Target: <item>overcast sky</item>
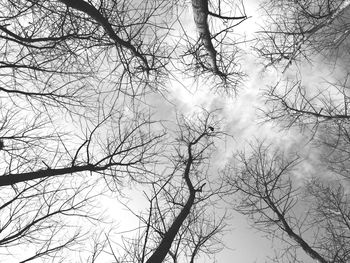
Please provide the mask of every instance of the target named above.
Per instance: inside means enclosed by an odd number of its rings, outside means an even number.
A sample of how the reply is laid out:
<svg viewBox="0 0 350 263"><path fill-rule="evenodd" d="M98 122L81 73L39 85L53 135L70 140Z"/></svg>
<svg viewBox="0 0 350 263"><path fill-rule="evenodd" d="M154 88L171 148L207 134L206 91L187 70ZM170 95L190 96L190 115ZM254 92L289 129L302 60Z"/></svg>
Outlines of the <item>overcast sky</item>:
<svg viewBox="0 0 350 263"><path fill-rule="evenodd" d="M255 32L259 30L259 24L263 21L259 7L259 1L247 0L244 4L246 13L249 18L236 28L237 38L243 42L240 44L241 52L239 59L242 69L247 75L240 85L236 96L227 96L221 93L215 93L204 79L202 82L196 82L192 79L174 75L172 80L166 88L166 93L151 92L145 96L144 100L150 108L153 119L174 125L178 113L188 116L204 107L208 112L219 109L217 113L222 120L220 130L230 135L218 144L217 150L211 161L210 175L217 178L220 171L236 151L245 149L251 140L264 139L290 151L299 151L305 161L295 175L302 182L306 177L311 175L317 165L317 154L306 145L310 138L296 129L282 130L280 126L270 123L262 123L261 109L265 108L265 103L261 96L262 92L270 85L274 85L281 80L301 78L304 86L309 86L309 93L325 86L326 81L335 81L338 75L343 74L341 69L335 68L333 64L317 59L312 64L306 63L289 67L283 74L279 71L271 68L265 69L252 48ZM277 239L273 243L261 233L251 227L248 222L248 218L230 210L230 204L221 201L221 214L226 208L231 218L227 222L228 226L223 239L225 247L215 258L216 262L262 263L268 261L269 256L274 256L274 252L278 252L282 245ZM110 224L95 226L102 228L106 231L112 227L111 237L115 243L123 237L135 234L129 231L139 227L139 220L125 207L119 201L125 202L130 209L137 214L148 209L148 203L142 191L144 185L131 185L131 190L127 188L121 191L127 199L122 197L118 191L114 195L106 188L106 195L98 198L98 207L105 211L105 216L111 220ZM190 3L179 18L187 33L193 36L197 34ZM105 187L105 182L102 180L95 185L98 191ZM202 257L198 263L213 262L213 258ZM93 184L94 177L89 177L85 180ZM176 35L176 25L174 29L173 35ZM236 198L232 196L232 201Z"/></svg>
<svg viewBox="0 0 350 263"><path fill-rule="evenodd" d="M152 100L155 104L156 113L165 118L171 116L174 112L174 108L183 113L190 113L197 110L199 106L208 110L223 109L220 113L226 122L223 129L233 136L234 140L228 140L223 149L219 149L220 153L219 157L214 164L220 167L225 159L230 157L235 150L246 147L247 141L257 138L267 139L286 148L304 148L303 153L306 160L303 165L303 171L296 175L303 179L306 173L310 176L314 168L314 159L317 159L306 146L308 139L297 130L282 131L280 127L269 124L261 124L258 108L264 108L264 102L260 96L262 91L269 85L273 85L281 80L302 78L303 84L309 87L310 92L325 85L326 81L333 81L337 71L341 74L341 69L335 69L332 63L327 64L324 60L317 62L300 64L296 67L291 66L283 75L278 71L264 69L253 52L250 40L254 39L254 33L260 29L258 23L262 23L261 10L259 10L258 1L245 1L246 14L251 17L237 28L237 32L245 36L247 43L242 46L245 52L241 60L243 69L247 73L247 77L241 86L237 97L226 97L219 94L214 94L205 86L191 86L191 80L181 81L182 85L173 82L168 98L171 103L165 103L162 97L154 94ZM232 218L229 222L230 228L223 240L228 247L216 256L217 262L225 262L260 263L268 261L268 256L272 257L276 251L280 252L281 243L276 239L273 244L262 233L252 228L247 222L247 218L236 213L232 213ZM190 32L195 26L192 19L190 6L183 16ZM300 252L301 257L307 258L304 252ZM202 262L214 262L211 260L206 260Z"/></svg>
<svg viewBox="0 0 350 263"><path fill-rule="evenodd" d="M214 94L206 85L193 85L193 80L189 79L172 82L167 95L167 103L160 94L152 94L146 99L154 110L155 117L164 120L175 118L175 111L190 115L201 107L208 110L221 109L220 113L226 126L221 128L234 137L228 139L219 152L219 156L214 160L212 165L220 169L227 159L231 157L233 152L244 147L248 141L257 138L269 139L277 143L279 142L287 147L294 145L300 138L293 132L283 132L269 124L261 125L258 113L260 108L264 108L264 102L259 96L266 85L276 82L282 75L273 71L263 71L263 67L252 52L250 41L241 46L246 49L242 59L243 70L247 72L247 76L239 90L238 97L228 97L221 94ZM228 221L229 227L225 235L224 242L227 247L216 256L216 262L222 262L261 263L266 261L268 256L273 256L280 246L279 242L275 241L274 246L263 234L252 228L247 222L247 218L237 213L232 213L232 219ZM245 1L246 13L250 18L238 27L236 31L248 40L253 39L259 19L258 6L258 1ZM116 220L119 224L117 229L121 231L134 228L138 221L121 206L122 211L115 212ZM182 15L183 23L188 26L188 32L196 33L192 15L191 5ZM111 203L105 202L108 210L115 211L115 204L112 199ZM135 210L142 210L143 206L134 205ZM130 217L127 221L118 219L125 219L124 215ZM214 262L206 258L203 262Z"/></svg>

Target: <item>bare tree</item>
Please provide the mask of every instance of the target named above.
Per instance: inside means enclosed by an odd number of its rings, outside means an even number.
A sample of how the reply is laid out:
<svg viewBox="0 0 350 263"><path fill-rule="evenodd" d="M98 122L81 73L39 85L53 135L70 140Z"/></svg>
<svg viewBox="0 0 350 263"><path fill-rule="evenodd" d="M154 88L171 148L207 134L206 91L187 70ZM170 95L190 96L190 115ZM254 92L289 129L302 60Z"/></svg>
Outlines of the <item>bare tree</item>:
<svg viewBox="0 0 350 263"><path fill-rule="evenodd" d="M86 126L85 138L73 137L74 142L70 141L68 135L60 133L45 136L37 133L41 131L41 126L27 124L33 129L17 130L3 122L4 126L1 131L9 136L3 136L3 143L1 167L2 171L0 196L2 213L1 220L0 254L6 249L9 258L15 259L17 252L25 246L27 253L17 257L23 263L31 260L52 257L54 262L60 261L62 251L66 249L81 251L80 242L86 243L88 229L78 225L79 217L101 224L99 218L102 211L92 204L93 200L100 195L104 185L114 191L118 190L124 182L131 180L142 182L146 182L154 177L152 167L157 163L155 159L160 149L160 141L162 134L151 135L149 130L152 123L138 116L136 121L131 119L127 122L123 116L118 117L108 116L101 121L98 125ZM102 179L106 184L91 183Z"/></svg>
<svg viewBox="0 0 350 263"><path fill-rule="evenodd" d="M223 246L220 240L225 224L225 215L216 215L213 206L221 195L225 194L225 186L215 184L215 179L208 175L209 157L214 149L214 139L218 138L223 134L218 130L217 123L212 115L205 112L202 116L191 119L180 118L178 137L172 146L171 155L167 160L166 167L158 181L152 183L150 188L144 191L150 209L139 213L135 212L127 205L130 210L140 220L140 226L136 227L136 237L129 237L124 239L123 254L117 253L119 246L112 242L113 238L107 238L110 242L110 252L117 262L184 262L193 262L203 254L207 256L214 254L221 250Z"/></svg>
<svg viewBox="0 0 350 263"><path fill-rule="evenodd" d="M151 75L156 79L163 74L169 55L166 50L172 50L166 46L163 40L169 30L165 21L167 17L163 15L173 8L168 1L95 1L94 3L83 1L56 1L52 2L42 1L8 1L2 5L1 36L3 50L1 68L10 71L16 68L17 76L21 79L35 78L44 83L49 91L60 94L57 85L51 85L53 81L64 78L66 84L69 77L72 81L78 78L93 76L102 79L102 76L94 73L105 67L117 79L116 84L128 81L130 87L132 82L137 82L139 86L145 79L152 80ZM69 85L70 90L75 87ZM162 15L162 21L158 17ZM54 75L50 78L46 76Z"/></svg>
<svg viewBox="0 0 350 263"><path fill-rule="evenodd" d="M173 45L172 26L180 21L176 10L183 8L178 1L136 1L132 0L116 1L62 1L53 2L41 1L8 1L2 5L2 18L0 22L0 35L2 51L0 58L0 67L5 77L0 91L38 99L45 97L55 104L61 104L61 100L75 104L85 102L93 94L109 91L113 93L122 92L131 96L138 96L151 90L162 90L168 79L169 70L174 70L173 62L178 59L178 45ZM196 63L206 72L211 72L227 81L231 75L233 85L237 82L242 74L237 68L238 60L235 56L236 48L233 39L228 36L235 24L226 25L226 21L240 22L247 19L242 5L230 6L237 15L227 16L222 11L221 6L228 10L227 4L220 0L218 4L212 3L213 11L209 11L207 2L199 3L193 2L196 23L200 32L200 49L205 49L209 55L202 59L204 54L190 51L196 57L201 59ZM224 21L215 35L211 36L207 19L208 15ZM217 45L212 45L212 39L216 39ZM231 47L227 49L220 46Z"/></svg>
<svg viewBox="0 0 350 263"><path fill-rule="evenodd" d="M286 254L291 258L296 259L301 254L295 251L295 247L302 249L307 255L318 262L340 262L344 263L348 261L350 248L348 244L349 233L349 196L344 190L344 186L329 178L325 181L320 176L303 186L303 182L297 180L298 167L301 161L298 156L284 154L281 150L266 146L262 142L252 147L249 154L240 153L237 157L237 164L226 170L227 180L233 190L240 197L238 202L234 206L237 211L249 216L253 227L267 233L272 237L277 237L287 244ZM301 174L305 177L311 175Z"/></svg>
<svg viewBox="0 0 350 263"><path fill-rule="evenodd" d="M57 261L63 258L65 249L78 249L80 245L87 237L86 233L87 229L83 229L80 224L84 224L89 221L101 222L101 215L95 215L89 211L94 205L93 199L95 194L91 193L92 185L89 183L82 184L76 179L67 177L66 180L48 179L47 178L36 182L27 183L14 187L2 187L0 196L1 202L1 222L0 249L3 261L29 262L33 260L46 260L51 258Z"/></svg>
<svg viewBox="0 0 350 263"><path fill-rule="evenodd" d="M347 54L349 30L348 22L349 18L349 1L339 0L322 1L324 0L280 1L268 0L263 3L262 7L265 11L267 18L266 26L259 32L258 41L256 48L259 54L267 59L267 65L275 65L281 62L286 67L294 61L302 59L311 60L313 55L318 54L326 55L330 58L329 54Z"/></svg>
<svg viewBox="0 0 350 263"><path fill-rule="evenodd" d="M138 121L138 113L125 117L125 111L136 111L134 97L143 93L141 85L138 81L138 73L147 75L144 83L148 85L151 81L148 75L165 67L168 54L162 53L167 49L162 34L166 37L169 30L160 18L164 18L171 8L167 1L122 1L104 1L93 3L82 1L75 2L63 1L50 2L44 1L9 1L2 5L2 18L0 24L2 51L0 61L2 69L0 92L4 99L3 123L1 141L6 164L0 185L7 185L32 179L75 172L107 170L116 165L126 167L125 158L121 161L116 161L114 157L119 154L128 156L130 167L140 162L131 159L130 151L121 146L125 142L135 152L153 141L145 135L149 121ZM112 138L106 138L106 142L96 139L97 146L93 145L94 135L113 122L110 116L117 125L131 128L125 130L113 127ZM71 134L71 129L62 129L71 123L82 123L79 129L84 131ZM95 148L104 151L102 144L108 148L105 156L93 157L90 149ZM80 144L70 147L77 136L84 137ZM136 133L140 140L138 145L130 145ZM113 139L121 144L111 143ZM127 98L122 96L126 94L131 95ZM216 16L223 18L220 12ZM128 123L131 118L135 123ZM85 157L81 159L83 150ZM138 128L143 129L139 134ZM64 118L69 119L63 123Z"/></svg>
<svg viewBox="0 0 350 263"><path fill-rule="evenodd" d="M264 1L263 6L267 16L266 25L258 35L258 42L256 49L265 60L267 66L282 64L284 73L290 64L299 61L319 61L320 55L326 57L326 63L334 60L338 63L333 64L328 76L320 76L321 81L304 82L304 76L301 69L300 76L290 77L283 79L268 89L264 94L268 107L263 109L265 120L273 121L284 128L298 127L319 147L323 160L333 167L332 169L347 176L345 172L349 157L345 146L348 140L348 124L349 120L348 111L349 96L348 87L348 72L343 66L348 65L349 59L348 49L349 1L336 0L328 1L309 0L301 1L275 1Z"/></svg>
<svg viewBox="0 0 350 263"><path fill-rule="evenodd" d="M73 216L89 218L89 212L82 206L92 199L86 197L80 202L76 200L86 189L84 180L70 188L65 183L92 175L104 180L108 189L116 192L125 181L152 183L159 188L164 183L155 169L166 145L164 127L158 122L153 120L143 99L150 90L161 90L168 79L169 70L175 69L172 62L179 59L176 45L172 45L171 27L179 18L172 13L179 6L177 1L139 1L135 0L113 1L40 1L3 1L0 8L0 107L0 194L3 219L1 238L5 249L31 243L32 253L21 261L40 260L52 256L54 261L62 260L57 255L79 241L78 235L72 235L62 242L57 241L71 227L63 221ZM185 225L202 225L206 222L200 213L190 214L211 196L210 191L205 192L204 181L208 179L205 170L214 138L220 135L209 114L193 127L185 122L180 125L180 136L174 149L176 159L169 158L173 167L171 184L166 188L161 188L162 198L173 199L172 206L168 208L169 213L161 214L165 223L162 227L164 238L159 238L159 233L154 234L153 244L147 247L148 262L160 261L169 256L180 232L187 234L178 244L190 243L185 253L194 259L210 238L220 232L223 220L208 227L207 232L191 231ZM240 78L241 74L231 70L236 64L236 58L230 52L235 48L235 44L227 44L233 49L224 51L220 46L225 46L224 40L236 24L246 19L246 14L228 16L220 11L222 2L212 5L214 11L209 11L209 4L193 2L198 13L195 17L197 27L205 26L204 31L200 31L200 52L208 52L201 65L203 70L226 80L229 75ZM211 36L207 15L233 23L228 27L223 24L216 35ZM92 262L103 249L99 246L95 246ZM104 240L106 247L109 240Z"/></svg>
<svg viewBox="0 0 350 263"><path fill-rule="evenodd" d="M322 87L315 89L309 86L316 84L305 85L300 81L291 81L281 82L267 89L264 94L268 108L262 109L265 121L273 121L283 128L297 127L311 138L313 144L319 148L320 156L324 162L328 164L330 169L348 178L349 152L346 147L349 142L349 135L348 130L350 117L348 113L349 96L347 78L343 81L339 81L336 83L328 83Z"/></svg>
<svg viewBox="0 0 350 263"><path fill-rule="evenodd" d="M78 173L83 171L99 173L117 179L117 175L124 172L132 176L136 170L143 171L147 170L147 164L153 162L153 158L157 153L158 145L160 138L164 135L160 133L152 135L149 132L151 121L144 119L139 114L134 121L123 115L115 116L110 115L105 117L96 125L86 127L87 130L84 137L80 139L81 144L77 144L78 140L72 145L69 140L65 141L64 134L41 136L37 133L41 128L38 123L32 124L32 130L26 128L21 135L15 135L21 132L7 126L3 127L2 132L6 133L10 136L2 136L5 145L3 151L4 158L2 161L4 165L2 175L0 181L0 186L13 185L20 182L49 177L55 177L66 174ZM50 146L44 145L40 142L46 140L50 143L58 140L54 145ZM7 140L12 141L13 145L7 145ZM108 128L108 134L104 131ZM16 149L16 142L19 143ZM130 119L129 123L126 119Z"/></svg>
<svg viewBox="0 0 350 263"><path fill-rule="evenodd" d="M193 16L198 34L199 38L192 38L184 29L184 38L187 50L182 57L183 62L194 77L205 75L206 79L213 78L212 85L213 91L223 91L228 94L235 93L238 85L240 84L244 76L244 74L239 66L239 49L237 41L230 36L235 28L248 18L245 12L244 6L242 2L237 3L233 3L226 1L221 1L193 0L192 3Z"/></svg>
<svg viewBox="0 0 350 263"><path fill-rule="evenodd" d="M131 114L121 113L111 113L106 116L101 116L92 122L88 119L84 122L77 123L75 130L60 126L65 122L44 113L39 114L31 108L14 108L6 107L4 102L1 111L1 159L0 164L1 174L0 178L1 184L0 199L1 217L0 254L7 254L6 258L13 262L25 262L33 260L47 260L51 258L53 262L59 262L64 256L66 251L76 251L82 250L81 243L86 243L88 228L80 227L84 220L99 219L101 210L93 206L92 200L100 195L104 185L115 191L125 182L132 180L143 182L149 181L153 176L152 166L157 162L155 158L161 148L160 142L164 134L160 127L160 132L151 132L154 123L148 117L135 112ZM94 184L90 181L103 179L105 183L101 185ZM20 256L17 251L24 251ZM98 220L97 225L102 223Z"/></svg>
<svg viewBox="0 0 350 263"><path fill-rule="evenodd" d="M92 172L115 174L121 170L133 172L128 168L146 164L148 146L153 147L161 136L151 134L149 125L153 122L138 111L134 98L144 92L139 82L136 91L133 84L139 81L137 75L138 71L149 85L151 81L150 73L164 67L157 63L166 58L160 46L164 44L161 36L155 36L162 31L166 33L168 29L157 30L153 28L164 25L157 18L172 8L165 1L153 2L123 1L80 2L62 1L9 1L1 5L0 40L2 51L0 55L1 78L0 82L1 110L2 125L0 130L1 150L1 186L10 185L29 180L85 171ZM119 169L112 169L118 163ZM115 158L119 153L121 158Z"/></svg>
<svg viewBox="0 0 350 263"><path fill-rule="evenodd" d="M166 61L169 57L162 39L167 34L166 19L155 21L172 7L165 1L117 1L86 2L82 1L4 1L0 8L0 68L1 72L0 87L1 108L0 113L0 161L1 253L7 253L9 258L22 261L45 260L50 257L56 262L61 260L60 253L66 249L79 250L78 243L84 240L79 225L72 223L80 217L92 220L94 215L89 205L97 191L87 194L92 188L90 175L98 175L110 189L115 190L125 181L132 180L145 182L154 174L149 165L156 163L155 157L160 149L160 141L164 134L161 126L135 106L135 97L144 94L145 86L149 87L164 74ZM27 247L29 253L17 257L16 253ZM70 185L76 179L80 183Z"/></svg>
<svg viewBox="0 0 350 263"><path fill-rule="evenodd" d="M209 212L213 207L212 203L205 202L202 200L196 202L188 216L182 224L172 242L171 246L162 262L195 262L201 258L214 256L224 248L224 245L221 238L223 236L226 225L226 216L221 216L217 215L213 212ZM123 240L122 244L113 241L113 235L108 236L109 248L105 249L105 253L111 254L117 262L147 262L147 257L152 256L157 245L161 243L166 234L166 230L170 227L172 219L176 218L182 205L174 200L167 203L161 193L162 189L158 189L157 196L153 196L149 201L149 210L140 214L131 211L140 221L140 225L135 227L132 236L123 236ZM177 197L178 199L184 189L178 187Z"/></svg>
<svg viewBox="0 0 350 263"><path fill-rule="evenodd" d="M272 121L284 128L298 127L309 138L322 166L310 183L296 178L297 173L306 180L310 180L311 175L306 173L298 163L292 163L293 157L284 155L281 151L260 144L252 149L253 153L249 156L240 154L241 168L237 169L238 179L232 179L234 188L244 196L251 198L242 206L238 205L238 210L250 215L257 224L261 222L259 229L281 238L287 244L286 257L291 262L300 262L298 247L303 250L311 257L319 262L349 262L348 228L348 216L338 217L330 215L346 215L349 204L348 188L349 152L347 148L349 137L348 131L349 125L348 105L349 101L348 84L348 72L341 67L348 64L348 35L349 1L266 1L264 8L268 17L266 26L259 32L257 50L267 61L267 66L282 64L284 73L290 64L299 61L314 61L323 56L335 63L329 76L322 78L323 82L307 82L302 79L292 79L282 80L267 89L264 94L268 107L262 110L266 121ZM257 189L260 184L262 190ZM279 262L280 256L275 261Z"/></svg>
<svg viewBox="0 0 350 263"><path fill-rule="evenodd" d="M204 48L207 52L209 59L209 63L214 74L223 75L224 73L219 70L217 63L217 52L214 47L212 43L212 39L209 28L208 21L208 16L212 16L220 19L231 20L238 20L240 23L247 18L246 14L244 13L240 16L225 16L221 15L221 1L219 1L218 6L218 14L209 11L209 1L199 1L193 0L192 3L193 12L195 23L196 24L200 39Z"/></svg>

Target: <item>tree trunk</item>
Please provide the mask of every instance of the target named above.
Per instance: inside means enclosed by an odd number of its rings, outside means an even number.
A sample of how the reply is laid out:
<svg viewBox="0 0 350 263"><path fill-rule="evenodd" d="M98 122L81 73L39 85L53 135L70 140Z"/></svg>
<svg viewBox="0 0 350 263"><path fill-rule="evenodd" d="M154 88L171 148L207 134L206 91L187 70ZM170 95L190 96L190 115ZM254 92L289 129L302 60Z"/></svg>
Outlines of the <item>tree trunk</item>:
<svg viewBox="0 0 350 263"><path fill-rule="evenodd" d="M216 56L216 51L212 43L211 38L210 32L207 20L209 12L208 5L208 0L192 0L192 3L194 19L196 26L203 44L203 45L207 51L209 56L212 69L215 74L219 73L219 70L217 65Z"/></svg>

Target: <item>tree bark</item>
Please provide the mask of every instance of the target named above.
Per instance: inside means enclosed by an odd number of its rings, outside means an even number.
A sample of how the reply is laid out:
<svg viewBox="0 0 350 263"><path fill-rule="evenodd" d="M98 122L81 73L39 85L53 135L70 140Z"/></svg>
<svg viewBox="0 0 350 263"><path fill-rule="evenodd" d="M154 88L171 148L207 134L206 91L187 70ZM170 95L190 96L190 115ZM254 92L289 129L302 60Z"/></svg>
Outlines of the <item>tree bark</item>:
<svg viewBox="0 0 350 263"><path fill-rule="evenodd" d="M216 51L212 43L211 38L210 32L207 20L209 12L208 5L208 0L192 0L192 3L194 19L196 26L203 44L203 45L207 51L209 56L212 69L215 74L219 74L219 70L217 64L216 55Z"/></svg>
<svg viewBox="0 0 350 263"><path fill-rule="evenodd" d="M0 187L3 186L13 185L17 183L24 182L36 179L51 177L66 174L70 174L85 171L99 171L104 170L108 168L107 166L95 166L91 164L87 164L87 165L67 167L65 168L50 169L46 169L30 172L21 173L15 174L11 174L0 176Z"/></svg>

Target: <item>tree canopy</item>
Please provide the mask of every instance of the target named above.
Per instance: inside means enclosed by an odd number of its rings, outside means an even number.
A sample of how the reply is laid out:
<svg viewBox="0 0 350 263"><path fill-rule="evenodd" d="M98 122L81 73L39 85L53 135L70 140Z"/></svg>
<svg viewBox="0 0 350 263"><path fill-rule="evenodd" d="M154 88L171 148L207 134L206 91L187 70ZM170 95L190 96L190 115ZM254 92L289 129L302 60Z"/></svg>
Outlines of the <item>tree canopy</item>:
<svg viewBox="0 0 350 263"><path fill-rule="evenodd" d="M0 157L0 262L7 262L158 262L210 262L230 245L224 242L225 233L234 233L233 217L239 213L246 217L251 226L278 243L278 250L271 262L301 262L344 263L350 260L349 132L348 49L350 2L345 0L260 1L260 7L251 13L254 1L208 0L174 1L156 0L90 1L84 0L34 1L2 1L0 9ZM257 22L256 34L244 36L250 18ZM138 223L130 229L119 229L116 220ZM124 218L121 206L128 210L128 218ZM204 103L192 105L196 96ZM234 104L238 109L230 112Z"/></svg>

